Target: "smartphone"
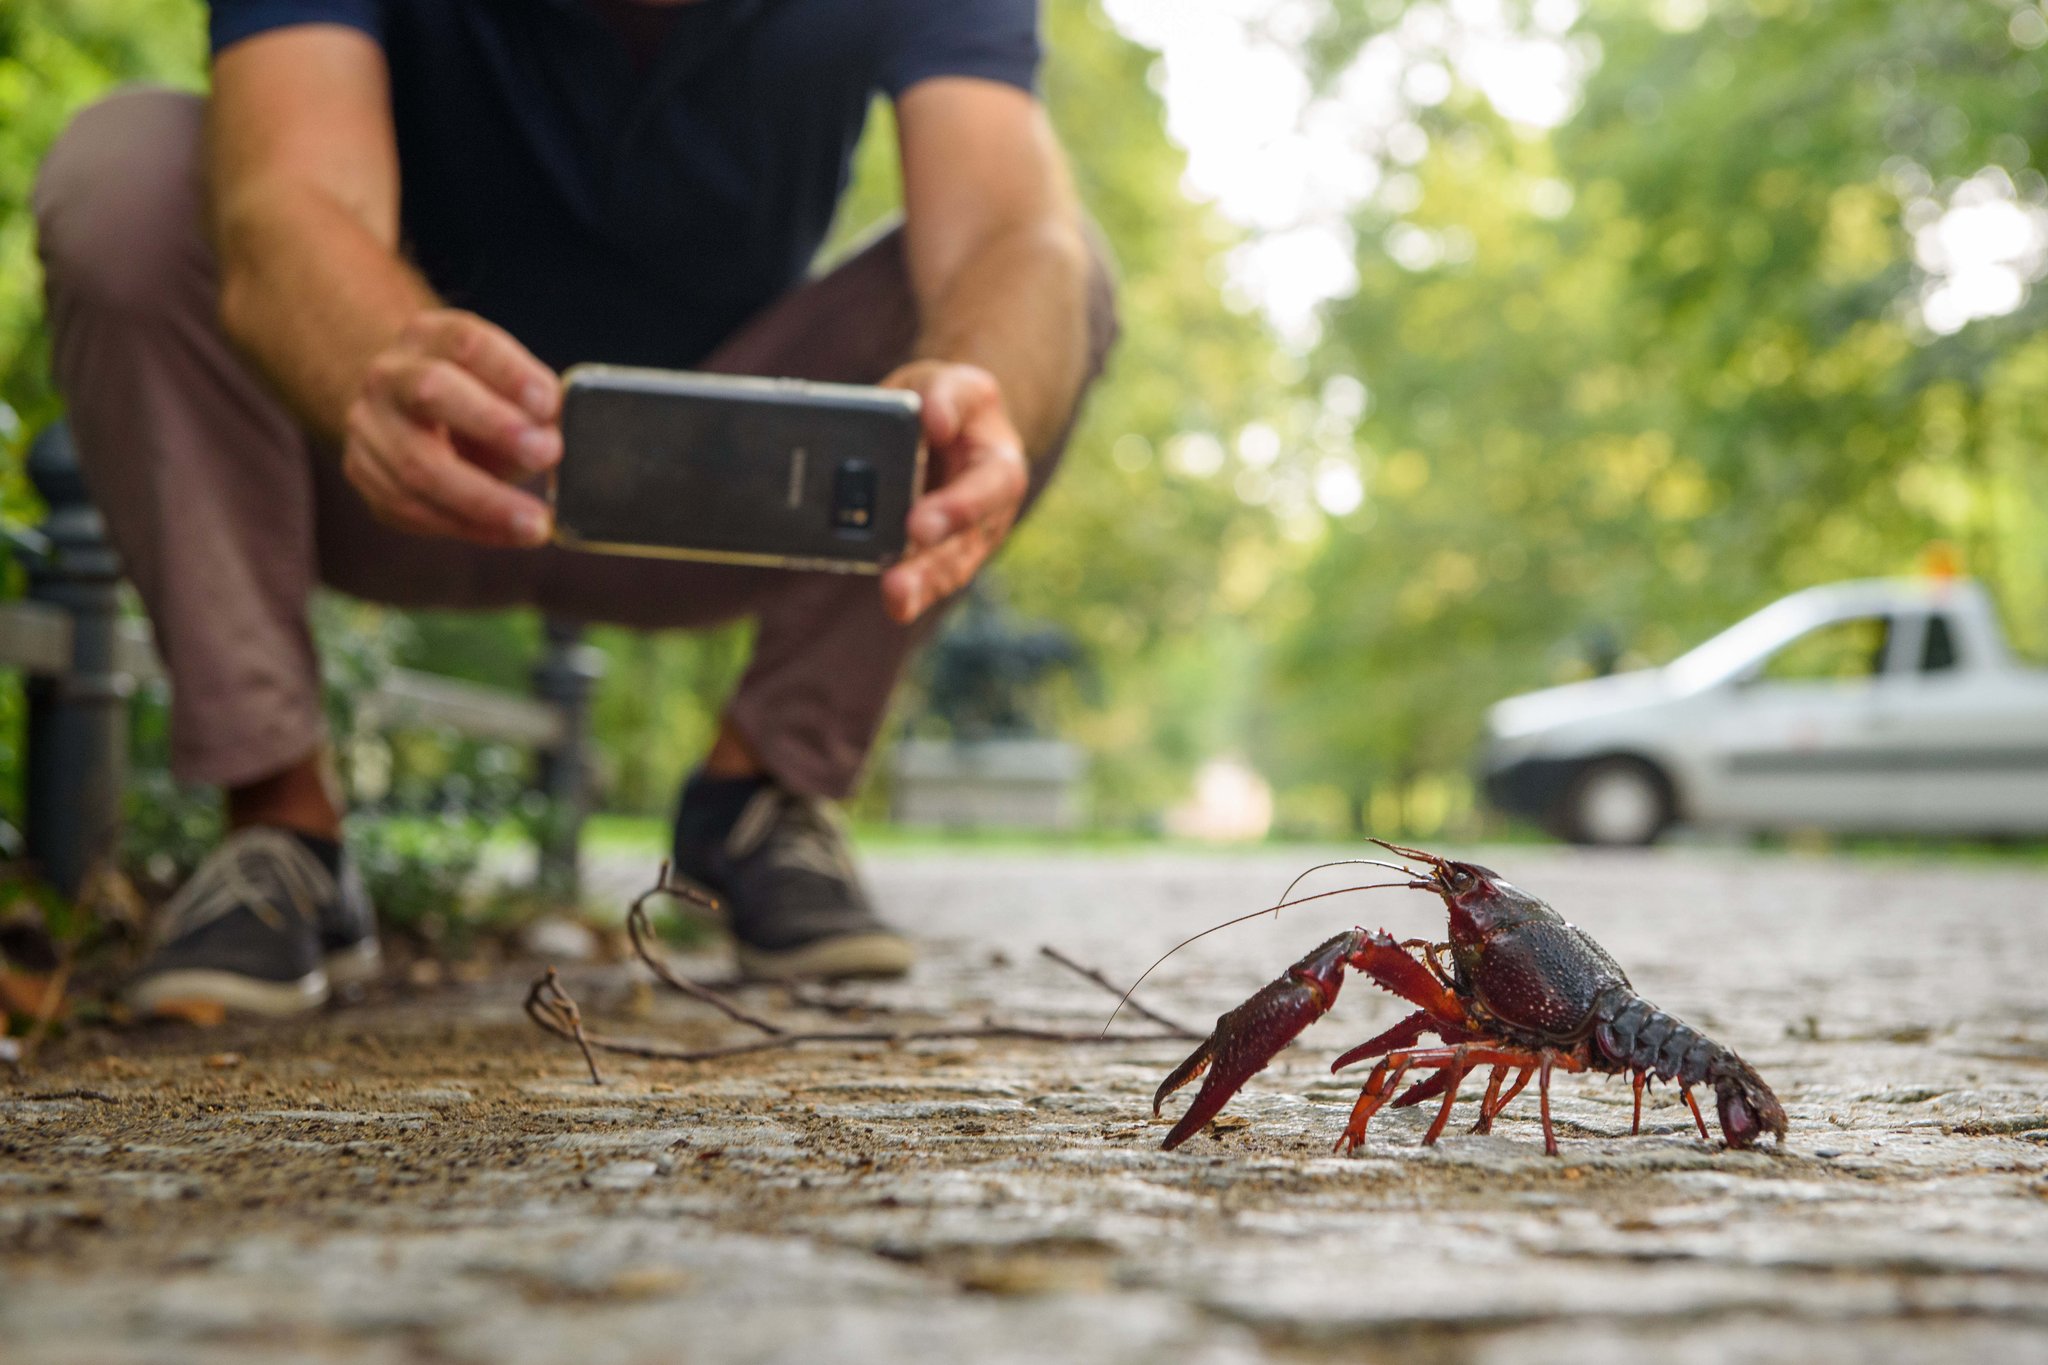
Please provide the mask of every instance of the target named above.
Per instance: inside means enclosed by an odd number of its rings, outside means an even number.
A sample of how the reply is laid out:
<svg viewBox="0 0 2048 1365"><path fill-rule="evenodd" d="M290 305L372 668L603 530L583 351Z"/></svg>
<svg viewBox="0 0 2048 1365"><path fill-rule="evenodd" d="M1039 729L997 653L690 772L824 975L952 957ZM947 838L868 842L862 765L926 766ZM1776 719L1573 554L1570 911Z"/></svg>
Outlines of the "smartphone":
<svg viewBox="0 0 2048 1365"><path fill-rule="evenodd" d="M908 508L922 486L925 457L918 396L904 390L586 364L567 371L561 421L564 451L551 487L558 544L575 549L810 570L878 573L904 554Z"/></svg>

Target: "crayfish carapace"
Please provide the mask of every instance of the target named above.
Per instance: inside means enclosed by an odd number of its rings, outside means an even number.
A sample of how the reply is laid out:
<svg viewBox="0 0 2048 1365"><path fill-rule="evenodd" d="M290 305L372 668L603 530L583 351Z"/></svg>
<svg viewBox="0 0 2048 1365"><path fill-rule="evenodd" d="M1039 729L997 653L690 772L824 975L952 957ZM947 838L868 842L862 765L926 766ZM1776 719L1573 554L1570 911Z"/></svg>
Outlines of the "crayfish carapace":
<svg viewBox="0 0 2048 1365"><path fill-rule="evenodd" d="M1768 1131L1783 1141L1787 1124L1782 1106L1756 1071L1732 1051L1640 997L1612 956L1548 905L1483 867L1373 840L1399 857L1427 865L1428 871L1363 858L1344 861L1392 869L1412 880L1351 889L1411 888L1435 891L1449 908L1449 942L1397 941L1383 931L1349 930L1323 943L1240 1006L1219 1017L1215 1030L1157 1089L1155 1116L1168 1096L1205 1072L1204 1086L1162 1144L1173 1149L1208 1124L1247 1080L1335 1003L1347 967L1417 1006L1415 1013L1336 1059L1332 1071L1378 1057L1336 1147L1346 1151L1364 1144L1368 1122L1390 1100L1400 1108L1442 1095L1441 1105L1423 1140L1427 1146L1441 1136L1468 1073L1491 1068L1474 1133L1483 1133L1535 1075L1547 1153L1557 1152L1548 1089L1553 1071L1629 1074L1634 1085L1634 1132L1640 1132L1643 1087L1650 1076L1677 1082L1704 1139L1709 1133L1691 1087L1704 1083L1714 1087L1722 1132L1729 1148L1746 1148ZM1392 1098L1411 1068L1435 1072ZM1444 1045L1417 1047L1430 1034Z"/></svg>

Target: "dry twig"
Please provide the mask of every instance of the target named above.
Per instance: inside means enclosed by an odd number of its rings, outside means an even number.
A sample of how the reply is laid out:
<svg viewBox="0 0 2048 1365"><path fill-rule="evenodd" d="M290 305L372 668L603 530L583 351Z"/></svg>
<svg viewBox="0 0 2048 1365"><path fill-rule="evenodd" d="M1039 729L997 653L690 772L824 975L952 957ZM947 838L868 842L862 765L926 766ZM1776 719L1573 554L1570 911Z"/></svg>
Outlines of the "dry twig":
<svg viewBox="0 0 2048 1365"><path fill-rule="evenodd" d="M561 985L556 968L551 966L532 985L525 1003L525 1013L544 1029L575 1041L583 1052L594 1085L603 1085L603 1080L592 1050L592 1043L582 1026L579 1006Z"/></svg>
<svg viewBox="0 0 2048 1365"><path fill-rule="evenodd" d="M1076 973L1122 999L1127 993L1096 970L1085 966L1069 958L1051 945L1041 945L1040 954ZM1208 1036L1140 1004L1134 999L1126 999L1124 1007L1188 1040L1198 1040Z"/></svg>
<svg viewBox="0 0 2048 1365"><path fill-rule="evenodd" d="M689 886L671 883L664 862L659 883L635 899L627 912L627 931L637 956L663 984L764 1035L755 1041L691 1050L655 1042L611 1038L584 1030L578 1005L563 987L553 966L531 985L524 1010L539 1027L580 1047L596 1084L603 1082L594 1051L661 1060L697 1062L814 1044L895 1046L918 1041L1022 1040L1087 1045L1109 1043L1188 1040L1204 1036L1141 1006L1136 1011L1167 1031L1147 1034L1080 1032L1001 1023L989 1017L978 1025L901 1029L798 1031L751 1013L714 989L677 974L656 952L645 905L659 894L714 908L716 903ZM1114 994L1122 993L1098 973L1047 947L1044 955Z"/></svg>
<svg viewBox="0 0 2048 1365"><path fill-rule="evenodd" d="M583 1047L588 1061L593 1050L658 1060L699 1062L815 1044L866 1044L892 1046L933 1041L1009 1040L1089 1044L1185 1040L1180 1033L1110 1034L1066 1031L985 1021L981 1025L889 1030L784 1031L749 1042L689 1050L656 1042L612 1038L582 1029L573 1003L550 968L529 993L528 1015L545 1030ZM593 1078L597 1079L596 1063L591 1059Z"/></svg>
<svg viewBox="0 0 2048 1365"><path fill-rule="evenodd" d="M778 1035L786 1032L781 1026L748 1012L718 992L674 973L648 944L654 936L645 908L648 901L661 894L708 909L717 909L717 901L685 884L671 883L669 862L661 864L658 884L637 896L629 907L626 924L635 954L661 981L677 991L714 1007L736 1022L745 1024L769 1035Z"/></svg>

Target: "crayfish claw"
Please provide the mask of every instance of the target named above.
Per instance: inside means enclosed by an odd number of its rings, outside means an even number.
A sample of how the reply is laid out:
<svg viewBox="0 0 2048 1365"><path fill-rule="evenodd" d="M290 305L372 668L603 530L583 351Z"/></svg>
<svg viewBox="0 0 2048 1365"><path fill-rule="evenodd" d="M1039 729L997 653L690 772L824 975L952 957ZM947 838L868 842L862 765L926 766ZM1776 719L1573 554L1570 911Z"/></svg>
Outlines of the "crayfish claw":
<svg viewBox="0 0 2048 1365"><path fill-rule="evenodd" d="M1154 1101L1154 1117L1159 1117L1165 1100L1176 1091L1202 1075L1208 1069L1216 1044L1216 1034L1212 1033L1210 1037L1202 1041L1190 1055L1168 1075L1155 1092Z"/></svg>
<svg viewBox="0 0 2048 1365"><path fill-rule="evenodd" d="M1201 1130L1247 1082L1335 1002L1347 954L1356 948L1356 934L1342 934L1325 943L1241 1005L1220 1017L1212 1034L1164 1081L1155 1096L1155 1115L1168 1094L1207 1072L1193 1103L1169 1133L1162 1146L1170 1151Z"/></svg>

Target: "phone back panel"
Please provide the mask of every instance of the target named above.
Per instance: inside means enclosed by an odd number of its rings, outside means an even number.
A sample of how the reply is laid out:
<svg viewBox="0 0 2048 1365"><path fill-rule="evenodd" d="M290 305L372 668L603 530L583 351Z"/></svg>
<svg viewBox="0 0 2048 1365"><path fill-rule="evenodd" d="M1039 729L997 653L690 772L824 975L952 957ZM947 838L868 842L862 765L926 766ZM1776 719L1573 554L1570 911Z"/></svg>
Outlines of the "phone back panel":
<svg viewBox="0 0 2048 1365"><path fill-rule="evenodd" d="M600 366L578 366L567 373L562 422L564 453L553 487L558 543L576 548L804 568L876 573L903 554L907 512L921 482L924 454L917 396L896 390Z"/></svg>

